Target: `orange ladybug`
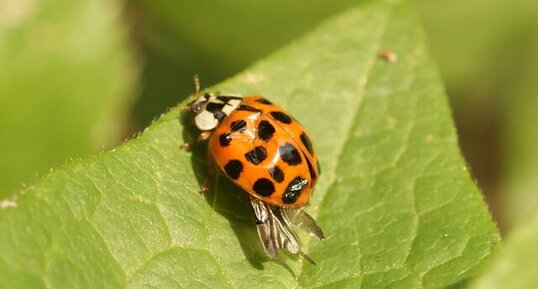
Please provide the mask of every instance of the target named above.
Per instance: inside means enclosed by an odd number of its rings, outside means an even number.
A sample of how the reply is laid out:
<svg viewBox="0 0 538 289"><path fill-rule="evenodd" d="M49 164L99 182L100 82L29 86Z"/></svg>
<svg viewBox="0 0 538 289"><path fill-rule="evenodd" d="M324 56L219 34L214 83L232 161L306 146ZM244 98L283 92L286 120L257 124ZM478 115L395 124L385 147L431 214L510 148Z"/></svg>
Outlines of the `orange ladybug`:
<svg viewBox="0 0 538 289"><path fill-rule="evenodd" d="M312 235L320 239L324 238L323 232L311 216L304 212L303 208L308 204L320 172L317 152L315 151L310 138L304 127L300 124L282 108L259 96L243 97L239 95L223 94L216 95L209 93L198 95L199 85L195 77L196 92L194 100L189 107L194 116L194 123L202 132L196 142L208 140L208 161L211 172L202 186L202 191L207 190L211 177L216 169L249 194L251 204L255 215L258 232L265 252L270 258L276 258L279 249L285 249L291 253L301 255L315 265L314 261L301 250L299 240L291 225L301 226Z"/></svg>

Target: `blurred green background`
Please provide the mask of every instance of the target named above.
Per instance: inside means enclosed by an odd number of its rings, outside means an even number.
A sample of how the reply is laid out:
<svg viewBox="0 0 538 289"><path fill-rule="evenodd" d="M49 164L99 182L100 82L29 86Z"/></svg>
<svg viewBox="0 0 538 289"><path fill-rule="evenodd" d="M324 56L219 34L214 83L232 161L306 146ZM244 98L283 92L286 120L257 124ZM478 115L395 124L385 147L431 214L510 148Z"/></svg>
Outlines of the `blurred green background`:
<svg viewBox="0 0 538 289"><path fill-rule="evenodd" d="M0 5L0 200L6 198L70 159L84 157L110 148L129 138L150 124L152 120L192 92L192 75L199 73L203 88L220 82L304 34L326 18L361 2L349 0L323 1L319 0L211 1L134 0L129 1L79 0L1 0ZM412 0L423 25L432 55L445 82L455 118L463 152L500 228L505 232L538 207L538 112L538 0L500 0L442 1Z"/></svg>

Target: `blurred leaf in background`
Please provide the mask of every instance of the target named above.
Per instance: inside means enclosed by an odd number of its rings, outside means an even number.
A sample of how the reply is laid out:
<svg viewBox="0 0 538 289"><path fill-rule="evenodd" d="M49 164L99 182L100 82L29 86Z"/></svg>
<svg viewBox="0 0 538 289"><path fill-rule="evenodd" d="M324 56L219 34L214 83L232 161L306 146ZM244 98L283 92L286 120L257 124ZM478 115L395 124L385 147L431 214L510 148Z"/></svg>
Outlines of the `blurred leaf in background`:
<svg viewBox="0 0 538 289"><path fill-rule="evenodd" d="M506 101L506 113L503 119L504 136L503 142L506 153L503 157L504 163L502 184L499 202L503 204L502 217L505 226L509 228L514 225L529 218L538 211L538 17L536 17L532 27L534 33L527 43L525 48L532 52L523 55L526 59L526 65L521 67L522 77L514 90L512 97Z"/></svg>
<svg viewBox="0 0 538 289"><path fill-rule="evenodd" d="M34 0L0 0L0 198L5 197L20 189L23 182L31 182L35 177L64 162L68 158L83 156L117 144L126 126L126 114L129 107L138 70L128 43L127 31L122 19L122 8L120 2L111 1L61 0L40 1Z"/></svg>

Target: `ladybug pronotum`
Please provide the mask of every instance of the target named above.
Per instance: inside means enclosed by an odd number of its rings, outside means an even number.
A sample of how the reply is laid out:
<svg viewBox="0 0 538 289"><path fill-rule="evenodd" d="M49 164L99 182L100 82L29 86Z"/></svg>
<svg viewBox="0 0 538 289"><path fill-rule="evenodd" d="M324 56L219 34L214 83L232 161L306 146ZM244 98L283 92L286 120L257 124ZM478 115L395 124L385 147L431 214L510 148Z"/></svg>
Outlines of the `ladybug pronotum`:
<svg viewBox="0 0 538 289"><path fill-rule="evenodd" d="M301 250L300 242L291 225L299 226L317 238L324 239L323 233L312 217L302 210L308 203L320 173L318 157L308 134L302 126L282 108L259 96L243 97L239 95L206 93L199 95L199 79L195 78L196 91L194 100L188 107L193 115L195 124L202 132L195 142L208 140L208 153L209 175L202 187L202 191L207 190L211 178L217 170L238 186L248 193L255 217L258 233L265 252L271 258L276 258L279 249L285 249L293 254L299 254L315 265L314 261ZM193 144L187 143L186 148Z"/></svg>

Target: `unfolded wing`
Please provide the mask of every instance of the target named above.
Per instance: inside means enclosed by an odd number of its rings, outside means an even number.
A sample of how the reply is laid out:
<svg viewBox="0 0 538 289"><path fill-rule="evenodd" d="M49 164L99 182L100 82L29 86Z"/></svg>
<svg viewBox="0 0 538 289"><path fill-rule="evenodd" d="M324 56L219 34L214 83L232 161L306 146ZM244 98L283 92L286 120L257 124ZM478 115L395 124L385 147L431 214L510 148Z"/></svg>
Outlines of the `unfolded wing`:
<svg viewBox="0 0 538 289"><path fill-rule="evenodd" d="M293 254L299 254L312 264L316 264L313 260L301 250L301 244L296 234L291 226L296 225L303 227L311 234L321 239L325 238L322 232L313 219L301 209L291 209L275 208L254 197L250 196L250 200L256 217L257 230L265 252L271 258L276 258L280 249L285 249Z"/></svg>

